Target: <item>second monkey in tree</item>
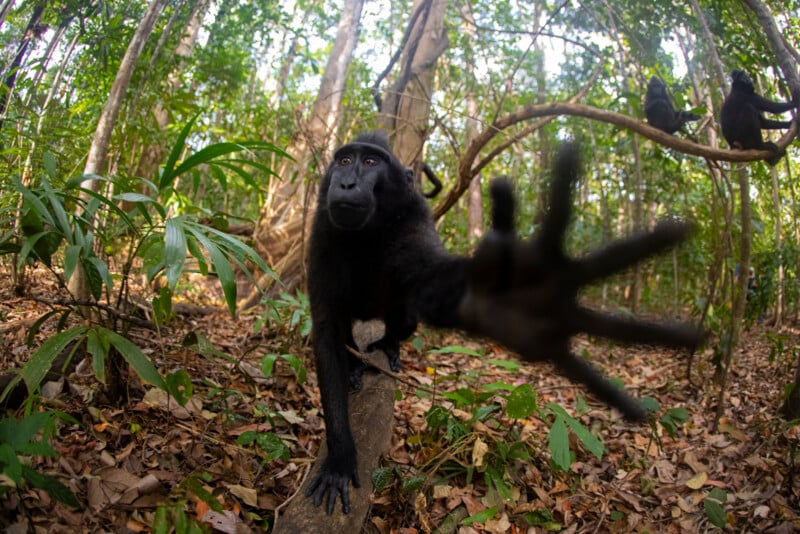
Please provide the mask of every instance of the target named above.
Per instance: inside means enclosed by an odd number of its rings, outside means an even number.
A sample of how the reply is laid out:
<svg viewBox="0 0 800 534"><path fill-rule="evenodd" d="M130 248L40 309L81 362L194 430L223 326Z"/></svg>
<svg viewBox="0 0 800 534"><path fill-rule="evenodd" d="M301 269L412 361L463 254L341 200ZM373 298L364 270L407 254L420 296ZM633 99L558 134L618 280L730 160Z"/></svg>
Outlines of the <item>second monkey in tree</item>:
<svg viewBox="0 0 800 534"><path fill-rule="evenodd" d="M650 125L663 131L669 134L673 134L682 128L687 122L699 120L701 116L683 110L677 111L673 107L664 82L654 76L649 79L645 100L645 112L647 120Z"/></svg>
<svg viewBox="0 0 800 534"><path fill-rule="evenodd" d="M788 111L797 106L797 99L793 97L789 102L775 102L767 99L757 94L752 81L746 73L740 70L735 70L731 72L732 87L722 106L720 120L723 135L731 148L746 150L751 149L768 150L776 154L766 160L769 165L774 166L786 152L772 142L764 141L761 129L782 129L791 127L792 121L779 121L766 118L762 112L781 113Z"/></svg>

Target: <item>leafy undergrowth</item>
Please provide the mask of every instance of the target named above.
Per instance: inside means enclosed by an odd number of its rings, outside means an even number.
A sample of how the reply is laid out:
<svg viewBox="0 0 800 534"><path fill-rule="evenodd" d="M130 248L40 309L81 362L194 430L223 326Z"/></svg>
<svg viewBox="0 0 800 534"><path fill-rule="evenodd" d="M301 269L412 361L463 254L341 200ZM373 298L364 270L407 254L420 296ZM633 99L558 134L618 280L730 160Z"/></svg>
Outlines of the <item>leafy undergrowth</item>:
<svg viewBox="0 0 800 534"><path fill-rule="evenodd" d="M660 407L650 425L632 425L582 395L582 391L554 374L547 365L521 366L498 346L483 345L452 332L420 331L418 339L404 343L402 397L396 402L392 446L374 480L379 486L367 530L373 532L700 532L724 529L740 532L790 532L800 525L797 459L798 428L773 416L793 369L792 352L800 333L788 327L780 333L786 350L770 358L777 334L758 326L747 331L736 357L719 431L711 432L718 390L707 355L697 355L692 388L685 379L685 356L649 348L620 348L598 340L577 339L574 348L620 379L639 397L653 397ZM43 387L43 406L71 415L59 422L52 445L58 456L23 455L39 473L57 478L77 496L81 508L71 508L30 485L0 495L0 526L14 532L145 532L160 524L176 528L202 518L205 525L220 532L262 532L286 500L294 496L311 466L323 432L311 352L299 333L302 321L292 330L276 325L254 334L263 309L232 320L222 306L212 309L194 308L159 333L135 328L128 334L165 373L185 368L193 384L184 407L161 391L141 386L133 376L129 404L109 407L82 362L61 382ZM25 297L14 297L6 275L0 275L0 369L19 366L57 326L46 322L32 348L24 343L29 328L48 308L33 297L52 297L59 291L44 280ZM506 406L509 389L522 384L534 385L537 409L512 419ZM579 422L602 442L605 450L598 460L586 439L563 421ZM432 353L436 348L462 346L461 352ZM569 448L553 446L559 435L567 436ZM564 418L551 402L567 409Z"/></svg>

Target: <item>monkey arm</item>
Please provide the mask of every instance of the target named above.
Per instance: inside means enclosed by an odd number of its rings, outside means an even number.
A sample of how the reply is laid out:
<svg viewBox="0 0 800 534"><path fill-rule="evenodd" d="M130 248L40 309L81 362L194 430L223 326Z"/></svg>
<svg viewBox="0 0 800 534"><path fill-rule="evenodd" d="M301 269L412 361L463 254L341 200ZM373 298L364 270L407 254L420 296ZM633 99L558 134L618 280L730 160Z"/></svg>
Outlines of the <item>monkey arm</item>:
<svg viewBox="0 0 800 534"><path fill-rule="evenodd" d="M772 113L783 113L796 107L796 103L792 101L786 102L778 102L767 99L757 94L750 95L750 101L755 107L761 111L764 111Z"/></svg>
<svg viewBox="0 0 800 534"><path fill-rule="evenodd" d="M759 125L761 129L785 129L791 127L792 121L784 121L774 120L762 117L760 119L760 125Z"/></svg>
<svg viewBox="0 0 800 534"><path fill-rule="evenodd" d="M509 184L502 182L493 182L491 191L495 207L493 211L493 229L482 242L468 267L467 289L459 309L463 324L470 331L491 337L530 361L549 361L565 376L584 385L601 400L618 409L628 418L640 421L645 413L635 400L606 380L591 364L572 354L569 349L570 337L581 332L629 343L650 343L673 347L695 347L703 341L704 334L691 326L662 324L605 315L582 307L577 302L577 295L583 286L616 273L682 241L689 233L689 225L676 222L663 223L650 232L619 241L580 259L567 258L563 249L564 236L570 217L572 184L577 178L577 151L569 145L558 154L554 176L549 213L545 217L541 231L532 240L521 242L513 237L513 198Z"/></svg>

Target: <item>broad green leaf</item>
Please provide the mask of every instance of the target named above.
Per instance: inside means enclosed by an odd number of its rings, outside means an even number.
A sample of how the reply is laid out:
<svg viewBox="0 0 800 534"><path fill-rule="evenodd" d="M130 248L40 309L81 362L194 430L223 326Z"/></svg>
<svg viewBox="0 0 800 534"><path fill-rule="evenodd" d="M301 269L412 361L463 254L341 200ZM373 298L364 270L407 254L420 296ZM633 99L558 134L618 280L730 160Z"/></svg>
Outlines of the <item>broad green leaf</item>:
<svg viewBox="0 0 800 534"><path fill-rule="evenodd" d="M549 432L549 447L553 463L562 470L568 470L571 464L571 458L567 431L564 420L557 415Z"/></svg>
<svg viewBox="0 0 800 534"><path fill-rule="evenodd" d="M114 347L131 366L141 379L161 389L166 391L166 383L150 360L145 356L139 348L130 341L111 330L97 326L99 336L107 338L110 345Z"/></svg>
<svg viewBox="0 0 800 534"><path fill-rule="evenodd" d="M167 219L165 223L164 256L165 272L169 287L174 290L182 273L186 258L187 246L186 239L180 218Z"/></svg>
<svg viewBox="0 0 800 534"><path fill-rule="evenodd" d="M389 467L379 467L372 471L371 476L372 482L374 487L374 491L380 493L391 483L394 478L394 470Z"/></svg>
<svg viewBox="0 0 800 534"><path fill-rule="evenodd" d="M520 362L512 360L488 359L487 362L499 367L512 371L518 370L521 366Z"/></svg>
<svg viewBox="0 0 800 534"><path fill-rule="evenodd" d="M25 382L29 392L35 391L50 368L56 357L73 341L86 333L86 327L76 327L54 335L47 340L31 355L29 360L21 369L20 374Z"/></svg>
<svg viewBox="0 0 800 534"><path fill-rule="evenodd" d="M723 505L727 500L727 494L718 488L714 488L704 500L704 507L706 516L712 524L721 529L725 527L727 520L725 511Z"/></svg>
<svg viewBox="0 0 800 534"><path fill-rule="evenodd" d="M595 436L579 421L570 416L561 406L550 402L547 407L552 410L558 417L563 419L570 428L587 449L599 459L601 459L604 452L604 444Z"/></svg>
<svg viewBox="0 0 800 534"><path fill-rule="evenodd" d="M95 329L90 329L87 333L87 341L86 348L88 353L92 355L92 368L95 376L100 383L105 383L105 363L108 356L110 346L107 337L100 337Z"/></svg>
<svg viewBox="0 0 800 534"><path fill-rule="evenodd" d="M508 416L514 419L520 419L528 417L537 410L537 395L530 384L521 384L512 391L507 397L506 412Z"/></svg>
<svg viewBox="0 0 800 534"><path fill-rule="evenodd" d="M482 353L470 348L462 346L447 346L438 349L430 350L429 353L434 354L448 354L452 353L469 355L481 357Z"/></svg>
<svg viewBox="0 0 800 534"><path fill-rule="evenodd" d="M165 164L158 183L158 189L162 190L172 183L177 174L175 171L175 166L177 162L184 150L186 139L196 121L200 117L200 112L191 118L182 129L177 138L174 144L167 161Z"/></svg>
<svg viewBox="0 0 800 534"><path fill-rule="evenodd" d="M261 365L262 371L265 377L268 378L272 377L275 362L276 362L279 356L276 354L266 354L262 359Z"/></svg>
<svg viewBox="0 0 800 534"><path fill-rule="evenodd" d="M493 506L483 510L464 519L461 523L466 526L471 525L477 523L484 523L490 519L491 519L497 514L498 510L497 506Z"/></svg>
<svg viewBox="0 0 800 534"><path fill-rule="evenodd" d="M170 395L172 395L181 406L185 406L191 397L193 392L193 386L188 372L184 369L180 369L176 371L168 374L165 381L167 385L167 390Z"/></svg>
<svg viewBox="0 0 800 534"><path fill-rule="evenodd" d="M236 298L236 294L237 290L234 275L228 259L212 241L199 230L189 227L189 230L200 243L208 252L211 258L211 262L215 269L224 293L229 310L232 316L235 316Z"/></svg>
<svg viewBox="0 0 800 534"><path fill-rule="evenodd" d="M27 466L23 466L23 476L30 484L43 490L50 496L63 503L75 508L79 508L80 504L77 499L67 487L55 478L47 475L42 474Z"/></svg>

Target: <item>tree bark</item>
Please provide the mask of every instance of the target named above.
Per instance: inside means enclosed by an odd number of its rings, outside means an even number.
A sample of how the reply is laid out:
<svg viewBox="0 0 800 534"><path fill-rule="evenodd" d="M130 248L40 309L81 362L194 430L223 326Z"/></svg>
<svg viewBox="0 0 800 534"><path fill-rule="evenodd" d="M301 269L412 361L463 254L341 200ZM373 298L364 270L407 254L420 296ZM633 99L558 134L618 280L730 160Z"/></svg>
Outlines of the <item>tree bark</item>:
<svg viewBox="0 0 800 534"><path fill-rule="evenodd" d="M311 219L307 215L316 198L316 182L309 179L316 168L318 173L327 166L337 139L336 127L340 121L342 101L347 82L347 70L357 43L364 0L345 0L340 18L336 37L324 72L319 91L308 118L298 124L298 130L286 150L295 160L285 160L278 171L281 180L271 180L266 201L260 212L253 236L255 249L278 275L283 283L282 291L292 292L303 283L305 272L304 262L305 239ZM254 305L260 298L260 287L255 287L242 304L244 308ZM264 274L258 282L258 286L266 286L272 283L272 277Z"/></svg>
<svg viewBox="0 0 800 534"><path fill-rule="evenodd" d="M738 171L740 202L740 223L741 227L740 244L739 271L736 281L733 306L731 316L730 341L724 357L721 380L713 426L714 433L724 412L724 402L728 378L733 359L733 353L738 344L745 311L750 264L751 248L751 207L748 172L744 166L740 165Z"/></svg>
<svg viewBox="0 0 800 534"><path fill-rule="evenodd" d="M421 173L423 147L429 133L428 123L429 121L436 63L449 44L444 27L444 18L448 0L415 0L411 13L421 10L419 15L410 19L411 28L407 32L409 36L402 54L401 63L402 67L395 81L385 94L377 122L389 135L393 150L401 162L414 167L418 186Z"/></svg>
<svg viewBox="0 0 800 534"><path fill-rule="evenodd" d="M0 6L0 29L5 21L5 20L8 13L13 6L15 0L5 0Z"/></svg>
<svg viewBox="0 0 800 534"><path fill-rule="evenodd" d="M103 172L111 135L117 119L126 91L128 87L137 61L146 42L152 31L166 0L152 0L137 28L122 59L105 106L100 116L89 151L84 169L84 174L99 174ZM95 191L98 186L96 180L92 180L88 185Z"/></svg>
<svg viewBox="0 0 800 534"><path fill-rule="evenodd" d="M360 488L350 488L351 513L347 515L343 514L338 503L332 516L325 515L324 504L317 508L313 506L313 500L305 497L305 492L327 455L327 450L324 438L317 453L317 459L306 476L302 486L284 512L276 521L274 534L297 534L360 533L371 506L370 499L372 488L372 471L379 466L380 457L388 451L393 428L394 397L396 385L395 380L383 374L367 373L363 376L363 388L349 396L350 424L353 432L358 454ZM359 347L364 347L371 341L382 337L382 324L378 321L358 324L354 330L354 337ZM374 365L385 369L388 361L383 353L374 352L369 355Z"/></svg>
<svg viewBox="0 0 800 534"><path fill-rule="evenodd" d="M779 66L791 89L792 95L800 96L800 78L797 71L797 63L792 56L791 51L787 48L786 43L771 14L768 7L760 0L742 0L743 4L753 11L766 36L775 55Z"/></svg>
<svg viewBox="0 0 800 534"><path fill-rule="evenodd" d="M9 103L16 84L17 77L31 42L39 37L46 28L41 26L41 19L44 8L44 4L36 4L33 8L27 27L17 47L17 50L11 64L5 74L4 83L6 87L4 91L0 92L0 128L1 130L7 113Z"/></svg>
<svg viewBox="0 0 800 534"><path fill-rule="evenodd" d="M781 211L782 202L781 202L778 176L776 167L771 167L771 177L773 206L777 212L775 220L775 248L778 259L776 285L776 294L775 313L773 321L773 325L777 328L781 326L783 315L784 285L784 274L783 232Z"/></svg>
<svg viewBox="0 0 800 534"><path fill-rule="evenodd" d="M122 59L105 106L100 116L89 151L84 169L84 174L99 174L103 172L111 135L120 110L125 92L129 85L136 63L162 9L167 0L152 0L131 40ZM85 273L79 261L68 284L69 291L76 300L87 300L91 297ZM100 182L94 178L84 183L87 188L97 192ZM84 200L88 200L90 196L86 195Z"/></svg>

